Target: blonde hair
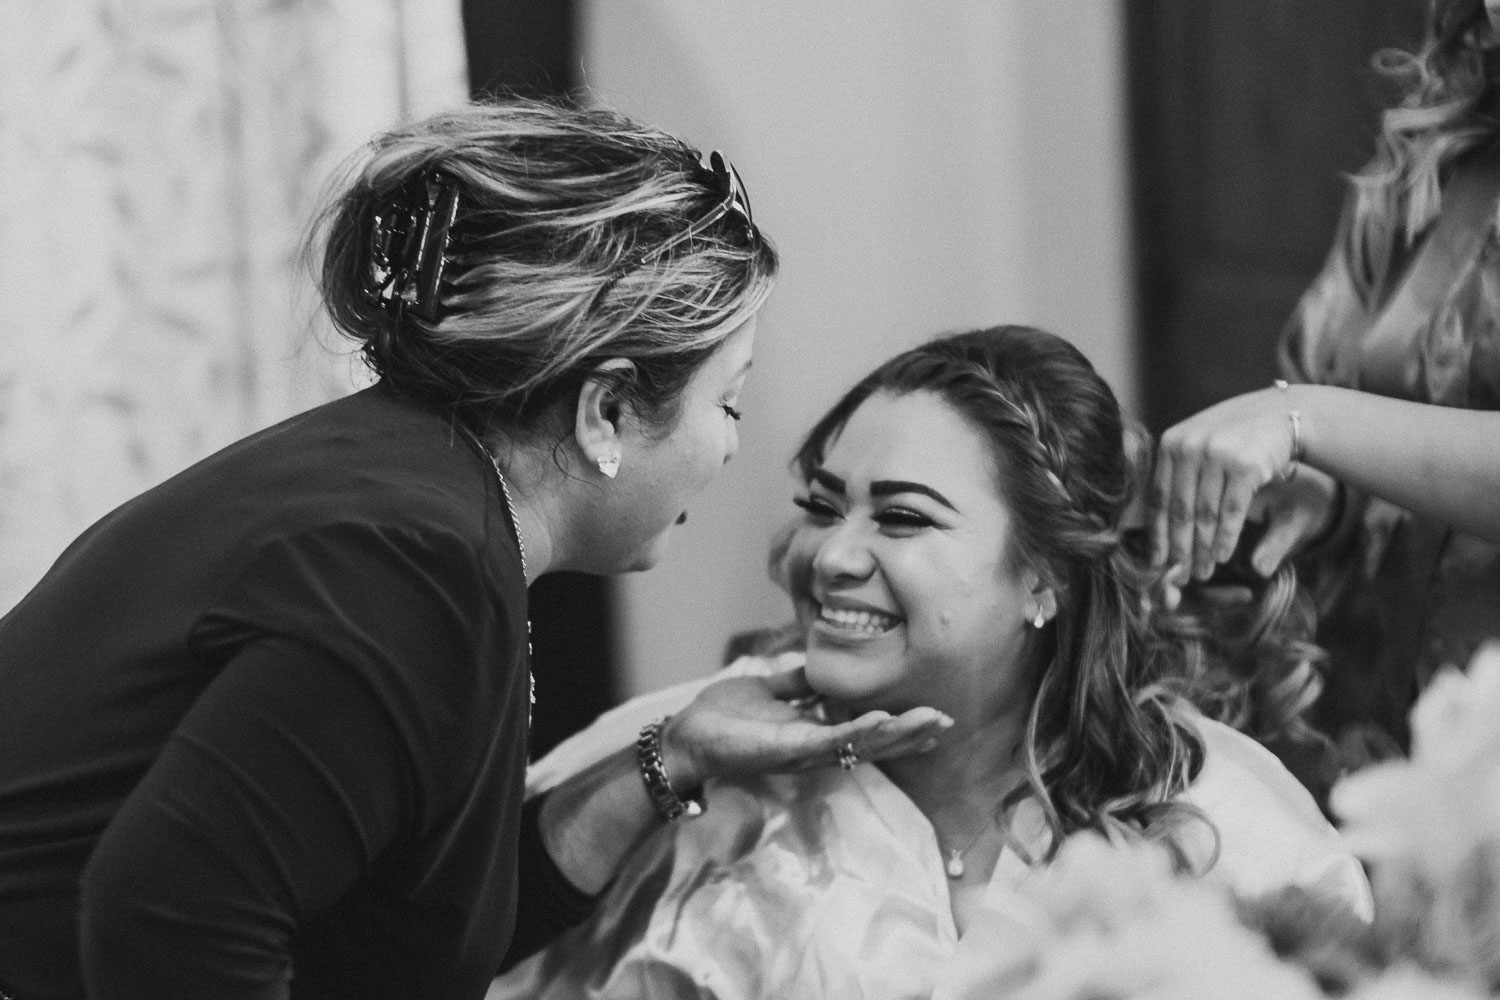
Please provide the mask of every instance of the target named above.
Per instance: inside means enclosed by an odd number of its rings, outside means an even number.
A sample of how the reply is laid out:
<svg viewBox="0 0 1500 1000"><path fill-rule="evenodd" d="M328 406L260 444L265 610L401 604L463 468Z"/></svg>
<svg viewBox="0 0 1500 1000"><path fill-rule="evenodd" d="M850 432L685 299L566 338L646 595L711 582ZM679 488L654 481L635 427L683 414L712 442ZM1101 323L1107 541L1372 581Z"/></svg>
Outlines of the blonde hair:
<svg viewBox="0 0 1500 1000"><path fill-rule="evenodd" d="M683 386L725 337L763 305L779 269L775 248L743 219L732 214L645 266L631 263L685 229L721 197L705 180L697 152L680 140L611 112L530 99L469 104L378 135L350 168L350 179L317 220L309 246L321 243L320 289L338 329L360 343L368 366L398 391L438 406L482 429L498 422L515 433L535 429L553 402L575 392L603 361L620 358L634 362L615 385L626 401L649 419L671 421ZM459 212L453 224L435 320L409 309L389 309L369 295L369 249L376 215L416 179L435 170L458 188Z"/></svg>
<svg viewBox="0 0 1500 1000"><path fill-rule="evenodd" d="M1402 97L1384 113L1374 157L1352 180L1355 190L1348 251L1353 275L1364 293L1384 287L1390 267L1438 216L1445 171L1460 157L1500 136L1500 74L1500 41L1491 26L1482 0L1432 0L1424 42L1415 52L1385 48L1374 57L1375 70L1398 85Z"/></svg>

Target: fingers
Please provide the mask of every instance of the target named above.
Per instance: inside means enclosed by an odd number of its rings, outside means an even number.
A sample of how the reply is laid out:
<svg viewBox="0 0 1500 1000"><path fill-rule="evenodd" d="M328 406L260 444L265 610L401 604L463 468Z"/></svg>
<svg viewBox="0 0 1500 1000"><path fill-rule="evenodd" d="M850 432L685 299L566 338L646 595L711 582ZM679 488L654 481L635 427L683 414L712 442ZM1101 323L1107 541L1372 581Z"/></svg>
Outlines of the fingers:
<svg viewBox="0 0 1500 1000"><path fill-rule="evenodd" d="M1174 458L1170 491L1167 497L1166 508L1169 521L1168 530L1168 562L1182 565L1191 569L1192 544L1195 525L1197 483L1199 475L1199 463L1183 461L1180 455Z"/></svg>
<svg viewBox="0 0 1500 1000"><path fill-rule="evenodd" d="M1170 548L1170 530L1169 501L1171 494L1173 458L1164 438L1163 444L1157 456L1152 478L1150 503L1153 511L1151 523L1151 564L1158 567L1165 564Z"/></svg>
<svg viewBox="0 0 1500 1000"><path fill-rule="evenodd" d="M1181 602L1182 589L1188 581L1188 574L1187 569L1179 564L1173 564L1164 574L1159 584L1160 588L1160 595L1164 606L1168 611L1175 610Z"/></svg>
<svg viewBox="0 0 1500 1000"><path fill-rule="evenodd" d="M883 712L871 712L851 721L831 728L828 732L831 753L826 759L830 762L837 761L840 748L851 747L858 758L870 761L887 759L930 749L942 734L953 725L953 719L936 709L921 707L893 716Z"/></svg>
<svg viewBox="0 0 1500 1000"><path fill-rule="evenodd" d="M1191 576L1202 581L1209 576L1215 564L1216 543L1221 519L1221 498L1225 490L1225 475L1221 464L1211 462L1203 466L1197 484L1192 506L1193 516L1190 535L1192 547L1178 558L1191 567Z"/></svg>
<svg viewBox="0 0 1500 1000"><path fill-rule="evenodd" d="M1182 583L1189 579L1205 580L1211 576L1216 566L1230 558L1238 544L1253 499L1268 479L1259 466L1221 444L1189 440L1170 431L1163 439L1153 484L1153 504L1156 508L1153 526L1153 565L1185 566Z"/></svg>
<svg viewBox="0 0 1500 1000"><path fill-rule="evenodd" d="M1277 517L1270 520L1265 534L1251 557L1251 564L1254 570L1263 577L1270 577L1288 557L1302 534L1302 528L1295 518L1287 517Z"/></svg>
<svg viewBox="0 0 1500 1000"><path fill-rule="evenodd" d="M1206 560L1208 568L1198 577L1205 580L1212 572L1214 566L1230 559L1240 539L1256 490L1256 485L1253 476L1242 470L1227 478L1218 505L1217 524Z"/></svg>

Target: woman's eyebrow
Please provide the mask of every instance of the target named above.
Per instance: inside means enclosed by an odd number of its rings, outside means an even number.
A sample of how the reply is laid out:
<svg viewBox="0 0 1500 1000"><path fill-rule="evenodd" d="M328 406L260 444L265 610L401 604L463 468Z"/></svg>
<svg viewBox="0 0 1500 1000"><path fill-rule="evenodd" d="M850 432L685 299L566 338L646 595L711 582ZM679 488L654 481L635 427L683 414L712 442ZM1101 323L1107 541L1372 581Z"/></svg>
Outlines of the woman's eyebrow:
<svg viewBox="0 0 1500 1000"><path fill-rule="evenodd" d="M957 509L949 500L936 490L923 484L909 481L891 480L882 480L871 483L870 492L873 497L884 497L904 493L916 493L928 496L956 513Z"/></svg>
<svg viewBox="0 0 1500 1000"><path fill-rule="evenodd" d="M822 469L814 469L810 475L810 479L831 492L842 495L846 493L846 484L844 480Z"/></svg>

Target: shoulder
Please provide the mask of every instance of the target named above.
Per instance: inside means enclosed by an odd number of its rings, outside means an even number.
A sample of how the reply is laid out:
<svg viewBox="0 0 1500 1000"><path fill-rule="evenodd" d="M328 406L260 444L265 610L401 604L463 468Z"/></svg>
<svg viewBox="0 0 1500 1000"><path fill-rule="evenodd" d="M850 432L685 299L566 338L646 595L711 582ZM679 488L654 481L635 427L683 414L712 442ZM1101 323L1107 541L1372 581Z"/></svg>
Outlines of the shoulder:
<svg viewBox="0 0 1500 1000"><path fill-rule="evenodd" d="M1369 885L1359 864L1308 792L1271 752L1252 739L1227 726L1195 714L1191 718L1205 745L1205 761L1201 772L1179 799L1202 810L1218 834L1218 857L1211 873L1243 896L1252 897L1293 885L1344 899L1361 917L1372 913Z"/></svg>

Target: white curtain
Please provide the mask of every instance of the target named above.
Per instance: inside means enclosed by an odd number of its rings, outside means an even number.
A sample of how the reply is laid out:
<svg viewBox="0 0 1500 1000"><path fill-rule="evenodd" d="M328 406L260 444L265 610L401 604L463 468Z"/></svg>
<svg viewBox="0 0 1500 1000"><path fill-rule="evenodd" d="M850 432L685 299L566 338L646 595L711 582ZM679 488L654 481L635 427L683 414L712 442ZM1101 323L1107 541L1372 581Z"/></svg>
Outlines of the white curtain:
<svg viewBox="0 0 1500 1000"><path fill-rule="evenodd" d="M347 347L327 328L297 251L306 222L337 165L378 130L464 99L466 88L460 0L0 0L0 427L0 613L14 605L74 536L115 505L238 437L353 388L362 376Z"/></svg>

